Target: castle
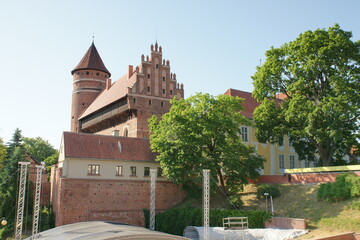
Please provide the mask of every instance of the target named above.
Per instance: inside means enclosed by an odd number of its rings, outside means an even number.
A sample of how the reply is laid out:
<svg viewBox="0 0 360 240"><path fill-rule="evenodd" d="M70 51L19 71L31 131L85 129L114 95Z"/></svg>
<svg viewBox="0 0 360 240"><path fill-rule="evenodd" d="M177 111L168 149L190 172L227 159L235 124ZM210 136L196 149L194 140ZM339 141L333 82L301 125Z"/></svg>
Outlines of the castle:
<svg viewBox="0 0 360 240"><path fill-rule="evenodd" d="M155 162L155 156L151 151L148 139L149 133L147 120L153 115L160 116L169 111L170 105L169 100L175 97L184 98L184 85L177 83L176 74L170 72L170 61L162 58L162 47L156 43L150 47L150 56L141 55L141 63L134 68L130 65L126 74L113 83L110 78L111 74L104 64L93 42L80 62L71 72L73 76L73 85L71 119L71 132L64 132L62 137L58 164L52 170L52 180L51 197L57 226L82 221L103 220L120 222L144 226L143 209L149 209L150 182L149 175L150 169L158 169L158 176L156 190L156 207L158 211L164 210L178 204L185 196L180 186L174 184L161 176L161 171L159 163Z"/></svg>
<svg viewBox="0 0 360 240"><path fill-rule="evenodd" d="M93 42L79 63L71 72L73 79L73 85L71 119L71 132L64 132L61 141L59 159L58 163L52 168L51 181L51 200L55 214L57 226L77 222L99 220L120 222L144 226L144 220L143 209L149 208L150 202L150 169L158 169L156 192L156 208L160 212L181 202L185 195L181 187L172 183L162 176L159 163L155 161L155 155L150 151L148 120L152 115L160 116L169 111L171 98L184 98L184 85L177 82L176 74L170 72L170 61L163 58L162 48L156 43L150 47L150 56L141 56L140 64L135 67L129 64L126 75L113 82L110 78L112 74L105 66ZM309 167L311 163L300 160L286 135L283 145L262 144L258 142L255 136L255 129L250 126L241 126L241 137L244 143L253 145L259 153L267 159L261 172L263 180L270 175L272 180L277 175L279 181L289 181L283 178L285 168ZM229 88L224 94L240 97L244 99L242 115L252 120L253 111L259 104L249 93Z"/></svg>

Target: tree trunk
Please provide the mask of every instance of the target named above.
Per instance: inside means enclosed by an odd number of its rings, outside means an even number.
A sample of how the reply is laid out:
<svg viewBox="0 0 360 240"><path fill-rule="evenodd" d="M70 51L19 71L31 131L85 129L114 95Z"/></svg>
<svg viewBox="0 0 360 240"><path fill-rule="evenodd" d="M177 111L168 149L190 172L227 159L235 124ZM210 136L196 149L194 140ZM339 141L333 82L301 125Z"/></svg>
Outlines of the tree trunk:
<svg viewBox="0 0 360 240"><path fill-rule="evenodd" d="M217 169L218 176L220 184L220 188L225 197L228 197L227 189L226 188L223 177L221 170L222 169Z"/></svg>

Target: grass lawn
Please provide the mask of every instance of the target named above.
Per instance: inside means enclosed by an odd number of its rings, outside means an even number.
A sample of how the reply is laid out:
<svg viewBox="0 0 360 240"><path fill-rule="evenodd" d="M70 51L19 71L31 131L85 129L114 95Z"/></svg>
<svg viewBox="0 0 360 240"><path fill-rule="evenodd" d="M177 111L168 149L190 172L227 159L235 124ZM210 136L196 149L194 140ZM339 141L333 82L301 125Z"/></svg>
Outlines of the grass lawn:
<svg viewBox="0 0 360 240"><path fill-rule="evenodd" d="M307 220L307 224L309 231L311 232L298 239L315 239L319 237L337 234L347 232L360 232L360 208L352 207L354 201L360 201L360 198L340 202L332 203L317 200L316 195L319 185L277 185L281 193L280 197L274 199L274 211L276 216L299 218L303 218ZM242 199L245 205L245 208L266 210L265 198L258 200L256 196L256 185L248 185L242 195Z"/></svg>

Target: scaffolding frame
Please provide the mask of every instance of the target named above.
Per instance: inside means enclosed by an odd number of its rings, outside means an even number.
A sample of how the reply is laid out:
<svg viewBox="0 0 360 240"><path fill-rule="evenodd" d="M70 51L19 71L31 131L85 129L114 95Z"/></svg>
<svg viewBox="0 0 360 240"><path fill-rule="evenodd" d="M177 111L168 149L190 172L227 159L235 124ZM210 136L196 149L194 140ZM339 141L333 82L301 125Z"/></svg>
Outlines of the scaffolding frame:
<svg viewBox="0 0 360 240"><path fill-rule="evenodd" d="M36 165L35 167L37 168L36 177L37 175L36 182L36 187L34 205L34 214L33 218L32 235L32 239L37 237L39 225L39 217L41 198L41 190L42 178L42 174L43 166L41 165Z"/></svg>
<svg viewBox="0 0 360 240"><path fill-rule="evenodd" d="M203 169L203 204L204 218L203 222L204 226L204 240L208 240L210 239L209 228L209 219L210 199L210 183L209 185L210 179L210 170L206 169Z"/></svg>
<svg viewBox="0 0 360 240"><path fill-rule="evenodd" d="M27 162L18 162L18 165L19 163L21 169L20 174L19 188L18 199L17 212L15 230L15 238L16 240L20 240L22 236L23 215L24 211L25 195L26 186L27 166L31 163Z"/></svg>
<svg viewBox="0 0 360 240"><path fill-rule="evenodd" d="M155 230L155 217L156 211L155 206L156 194L156 184L157 170L155 169L150 169L150 175L151 179L150 188L150 230Z"/></svg>

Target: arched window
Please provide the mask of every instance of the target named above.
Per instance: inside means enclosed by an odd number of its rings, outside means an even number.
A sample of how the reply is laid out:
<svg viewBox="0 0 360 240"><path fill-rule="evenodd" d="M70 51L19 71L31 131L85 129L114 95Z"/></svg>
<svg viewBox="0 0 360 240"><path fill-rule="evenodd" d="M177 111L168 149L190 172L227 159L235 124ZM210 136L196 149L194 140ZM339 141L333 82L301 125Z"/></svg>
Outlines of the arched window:
<svg viewBox="0 0 360 240"><path fill-rule="evenodd" d="M124 131L123 135L124 137L128 137L128 128L125 128Z"/></svg>

